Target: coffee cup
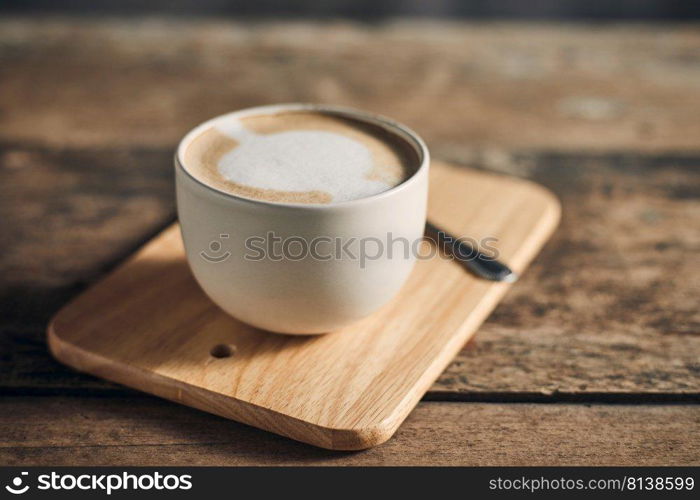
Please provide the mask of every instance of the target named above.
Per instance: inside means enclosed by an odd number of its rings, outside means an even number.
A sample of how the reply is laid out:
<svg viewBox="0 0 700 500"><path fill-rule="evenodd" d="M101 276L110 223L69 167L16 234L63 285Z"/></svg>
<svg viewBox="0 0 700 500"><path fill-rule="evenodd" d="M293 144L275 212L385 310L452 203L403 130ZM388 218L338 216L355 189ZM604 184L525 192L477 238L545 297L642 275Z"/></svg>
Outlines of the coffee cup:
<svg viewBox="0 0 700 500"><path fill-rule="evenodd" d="M416 261L415 245L421 241L425 225L428 187L429 152L423 140L412 130L387 118L343 107L307 104L286 104L246 109L214 118L196 127L181 140L175 155L177 210L188 263L197 282L213 302L230 315L259 329L288 334L319 334L337 331L375 312L394 298L406 281ZM401 179L382 184L376 176L361 179L339 173L316 175L314 163L329 157L335 169L363 167L369 153L397 171L391 160L394 151L407 152L408 171ZM222 175L240 165L237 178L212 181L189 152L202 148L201 158L216 150ZM261 133L241 132L240 123L264 123L268 127L276 125L280 116L299 129ZM228 152L216 143L197 143L211 129L232 139ZM273 162L280 174L268 172L247 184L249 177ZM292 151L278 160L271 156L279 145L294 144ZM294 168L302 169L307 179L294 179Z"/></svg>

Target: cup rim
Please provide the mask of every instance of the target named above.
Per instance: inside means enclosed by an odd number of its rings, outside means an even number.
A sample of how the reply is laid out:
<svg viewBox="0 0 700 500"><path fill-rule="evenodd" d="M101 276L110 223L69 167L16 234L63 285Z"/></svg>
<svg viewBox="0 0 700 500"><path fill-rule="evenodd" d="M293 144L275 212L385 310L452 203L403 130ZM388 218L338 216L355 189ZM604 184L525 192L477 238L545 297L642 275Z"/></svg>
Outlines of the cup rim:
<svg viewBox="0 0 700 500"><path fill-rule="evenodd" d="M209 191L224 197L253 205L272 207L302 208L312 210L327 210L332 208L353 206L368 203L392 196L407 189L413 184L417 182L419 177L428 167L430 162L429 151L423 139L414 131L408 127L387 117L343 106L306 103L286 103L251 107L219 115L203 122L192 129L182 138L177 147L175 154L175 164L188 178ZM396 134L408 143L419 156L419 165L408 179L382 192L357 199L325 204L307 203L278 202L245 197L221 190L203 182L188 171L184 164L184 153L187 147L197 136L216 122L234 117L239 118L260 114L272 114L287 111L312 111L339 115L379 126Z"/></svg>

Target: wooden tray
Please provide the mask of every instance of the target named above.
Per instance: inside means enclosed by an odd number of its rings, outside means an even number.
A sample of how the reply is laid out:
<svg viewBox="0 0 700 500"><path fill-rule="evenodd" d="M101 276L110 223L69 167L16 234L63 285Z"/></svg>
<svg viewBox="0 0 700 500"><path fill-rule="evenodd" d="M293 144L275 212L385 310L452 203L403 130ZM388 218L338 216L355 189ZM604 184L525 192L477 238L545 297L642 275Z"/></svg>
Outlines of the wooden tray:
<svg viewBox="0 0 700 500"><path fill-rule="evenodd" d="M224 314L202 293L188 270L177 224L156 237L120 267L61 310L48 326L48 344L55 358L79 370L177 402L329 449L364 449L388 440L433 382L488 315L511 285L484 281L471 276L457 263L438 258L420 261L400 295L380 311L356 325L328 335L310 337L284 336L256 330ZM555 228L561 211L557 199L542 187L526 181L473 171L436 162L432 165L429 218L454 234L476 238L495 236L501 259L521 273Z"/></svg>

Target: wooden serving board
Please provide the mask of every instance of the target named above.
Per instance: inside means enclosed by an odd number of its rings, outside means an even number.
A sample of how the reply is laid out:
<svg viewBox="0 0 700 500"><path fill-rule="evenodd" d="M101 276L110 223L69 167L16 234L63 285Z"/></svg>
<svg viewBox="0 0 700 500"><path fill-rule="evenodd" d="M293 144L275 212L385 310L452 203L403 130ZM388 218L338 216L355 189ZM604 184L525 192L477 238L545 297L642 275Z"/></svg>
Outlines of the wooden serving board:
<svg viewBox="0 0 700 500"><path fill-rule="evenodd" d="M286 336L259 331L226 315L205 296L189 273L177 225L171 226L144 247L120 267L61 310L48 326L48 344L55 358L79 370L203 410L325 448L350 450L372 447L390 438L421 397L496 305L510 285L479 280L466 272L458 263L438 258L420 261L400 295L376 314L344 330L321 336ZM429 218L453 234L475 238L496 237L501 259L521 273L556 227L561 209L555 197L543 188L526 181L474 171L434 162L432 166L429 208Z"/></svg>

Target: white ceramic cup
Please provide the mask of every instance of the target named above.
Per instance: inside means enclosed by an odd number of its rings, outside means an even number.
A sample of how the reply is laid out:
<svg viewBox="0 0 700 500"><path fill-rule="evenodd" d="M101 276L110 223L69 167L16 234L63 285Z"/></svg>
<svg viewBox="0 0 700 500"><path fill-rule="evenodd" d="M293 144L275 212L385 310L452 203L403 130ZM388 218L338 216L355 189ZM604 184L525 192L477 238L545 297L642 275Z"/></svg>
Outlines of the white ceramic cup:
<svg viewBox="0 0 700 500"><path fill-rule="evenodd" d="M195 278L206 294L227 313L244 322L262 329L286 334L316 334L334 331L365 317L383 306L395 296L407 279L415 263L415 251L404 252L403 238L411 244L421 239L425 226L428 185L429 151L419 136L406 127L386 118L346 108L305 104L286 104L247 109L212 119L192 130L179 144L175 157L177 208L188 261ZM419 165L415 172L404 182L382 193L355 200L330 204L280 203L247 198L220 191L203 183L190 173L184 164L185 151L190 142L203 131L225 118L277 113L292 110L303 110L343 116L385 128L402 138L417 154ZM269 252L261 259L261 248L270 248L270 234L287 245L286 257L278 259L280 252ZM380 252L379 241L384 241L384 251ZM342 242L347 252L337 246ZM308 244L304 254L303 241Z"/></svg>

